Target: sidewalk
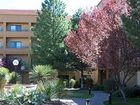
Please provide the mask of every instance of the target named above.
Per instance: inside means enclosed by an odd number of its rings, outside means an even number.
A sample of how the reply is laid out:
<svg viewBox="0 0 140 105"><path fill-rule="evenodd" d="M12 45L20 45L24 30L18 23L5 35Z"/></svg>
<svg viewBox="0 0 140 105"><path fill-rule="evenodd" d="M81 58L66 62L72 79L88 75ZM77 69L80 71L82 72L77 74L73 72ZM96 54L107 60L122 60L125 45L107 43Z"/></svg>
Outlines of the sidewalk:
<svg viewBox="0 0 140 105"><path fill-rule="evenodd" d="M93 93L94 95L95 96L89 99L90 103L90 105L105 105L103 103L105 102L103 101L107 101L109 96L110 95L102 91L92 91L92 95ZM69 100L71 99L60 99L60 101L64 103L66 105L86 105L86 99L75 98L73 99Z"/></svg>

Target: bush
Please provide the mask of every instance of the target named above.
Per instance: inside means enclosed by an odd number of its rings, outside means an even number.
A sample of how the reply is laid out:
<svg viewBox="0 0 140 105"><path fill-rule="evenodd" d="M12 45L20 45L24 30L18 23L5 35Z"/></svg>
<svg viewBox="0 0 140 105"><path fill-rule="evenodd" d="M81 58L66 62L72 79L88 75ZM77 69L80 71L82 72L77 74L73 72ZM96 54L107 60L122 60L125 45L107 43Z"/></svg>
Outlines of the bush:
<svg viewBox="0 0 140 105"><path fill-rule="evenodd" d="M99 91L104 90L104 86L102 85L97 84L92 86L94 87L92 89L97 91L101 90Z"/></svg>
<svg viewBox="0 0 140 105"><path fill-rule="evenodd" d="M80 88L80 82L78 81L77 80L74 86L74 88Z"/></svg>
<svg viewBox="0 0 140 105"><path fill-rule="evenodd" d="M62 82L56 79L57 80L54 80L42 83L43 84L40 84L37 90L45 94L46 95L48 100L50 100L54 98L61 98L63 95L64 94Z"/></svg>
<svg viewBox="0 0 140 105"><path fill-rule="evenodd" d="M67 88L69 84L68 81L69 80L61 80L63 84L63 87L66 88Z"/></svg>
<svg viewBox="0 0 140 105"><path fill-rule="evenodd" d="M112 79L107 79L109 80L105 80L103 84L104 88L104 91L108 92L112 91L116 91L117 89L117 87L115 81Z"/></svg>
<svg viewBox="0 0 140 105"><path fill-rule="evenodd" d="M93 79L89 78L88 77L85 81L85 88L89 88L93 87Z"/></svg>
<svg viewBox="0 0 140 105"><path fill-rule="evenodd" d="M140 88L135 88L133 91L132 97L140 97Z"/></svg>
<svg viewBox="0 0 140 105"><path fill-rule="evenodd" d="M69 82L72 89L73 87L74 89L75 83L76 85L76 80L74 80L73 78L69 80L71 81Z"/></svg>
<svg viewBox="0 0 140 105"><path fill-rule="evenodd" d="M10 80L12 76L12 72L11 74L8 69L3 67L0 67L0 94L4 92L4 87Z"/></svg>
<svg viewBox="0 0 140 105"><path fill-rule="evenodd" d="M125 86L124 91L126 95L126 97L131 98L140 97L140 88L138 87L134 87L130 88L126 87ZM118 90L114 92L113 95L114 96L121 97L121 94L119 90Z"/></svg>
<svg viewBox="0 0 140 105"><path fill-rule="evenodd" d="M46 65L38 65L33 67L32 75L31 79L32 78L34 82L44 81L50 79L57 77L56 76L56 72L57 71L53 70L52 66Z"/></svg>

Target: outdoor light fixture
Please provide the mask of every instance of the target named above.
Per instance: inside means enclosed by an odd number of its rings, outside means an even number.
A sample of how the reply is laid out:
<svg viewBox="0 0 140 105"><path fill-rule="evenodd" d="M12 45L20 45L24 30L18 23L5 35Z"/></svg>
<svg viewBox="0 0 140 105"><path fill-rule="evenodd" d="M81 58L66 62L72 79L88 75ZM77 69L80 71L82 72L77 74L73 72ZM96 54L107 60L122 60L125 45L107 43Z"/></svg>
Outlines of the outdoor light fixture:
<svg viewBox="0 0 140 105"><path fill-rule="evenodd" d="M13 59L13 64L14 66L18 66L19 64L19 60L15 59L14 61Z"/></svg>
<svg viewBox="0 0 140 105"><path fill-rule="evenodd" d="M12 60L14 61L12 62L15 68L15 82L16 84L17 77L16 72L17 74L17 67L19 64L19 60L15 59L16 60Z"/></svg>

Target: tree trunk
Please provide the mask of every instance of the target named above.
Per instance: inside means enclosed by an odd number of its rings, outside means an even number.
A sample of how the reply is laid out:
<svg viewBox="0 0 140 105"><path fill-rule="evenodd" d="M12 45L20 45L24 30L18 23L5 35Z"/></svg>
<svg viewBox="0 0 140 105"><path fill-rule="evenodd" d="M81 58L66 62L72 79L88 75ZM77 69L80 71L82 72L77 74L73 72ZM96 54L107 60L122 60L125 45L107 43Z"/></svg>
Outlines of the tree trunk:
<svg viewBox="0 0 140 105"><path fill-rule="evenodd" d="M81 82L80 86L81 84L81 89L85 88L84 87L83 80L84 82L83 70L81 70Z"/></svg>
<svg viewBox="0 0 140 105"><path fill-rule="evenodd" d="M119 89L122 95L123 99L126 104L127 100L125 93L123 89L123 87L119 87Z"/></svg>

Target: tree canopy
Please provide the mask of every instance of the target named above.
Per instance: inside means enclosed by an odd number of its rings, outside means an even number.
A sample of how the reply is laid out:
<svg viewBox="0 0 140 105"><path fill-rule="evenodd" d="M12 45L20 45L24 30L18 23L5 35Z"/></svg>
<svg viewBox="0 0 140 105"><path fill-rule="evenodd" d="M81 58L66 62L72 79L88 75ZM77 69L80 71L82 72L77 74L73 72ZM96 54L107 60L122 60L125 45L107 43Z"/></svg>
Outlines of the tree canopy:
<svg viewBox="0 0 140 105"><path fill-rule="evenodd" d="M113 76L113 78L116 82L117 85L123 96L125 101L126 101L125 95L122 89L128 82L136 73L139 67L139 58L137 53L130 41L128 39L125 31L123 30L121 17L122 15L129 16L129 7L125 0L108 0L108 2L102 7L98 7L91 10L82 14L79 24L78 29L75 31L71 31L65 39L65 43L68 48L73 53L86 64L93 68L98 69L110 70L110 74L111 72ZM120 75L121 72L121 77Z"/></svg>
<svg viewBox="0 0 140 105"><path fill-rule="evenodd" d="M123 24L125 29L127 33L127 35L130 41L134 44L136 48L140 49L140 42L139 44L140 40L140 1L138 0L127 0L129 5L131 9L130 10L130 15L128 16L122 16Z"/></svg>
<svg viewBox="0 0 140 105"><path fill-rule="evenodd" d="M78 25L82 14L84 10L81 8L80 7L72 17L71 20L72 29L75 30L79 29L78 28Z"/></svg>
<svg viewBox="0 0 140 105"><path fill-rule="evenodd" d="M63 62L65 58L64 56L66 55L65 48L63 41L64 38L69 30L69 24L65 11L65 4L60 0L46 0L42 3L42 7L41 11L38 11L38 15L36 24L34 28L33 29L34 35L33 40L33 44L32 48L33 54L32 58L34 64L49 64L56 68L57 68L58 65L60 67Z"/></svg>

